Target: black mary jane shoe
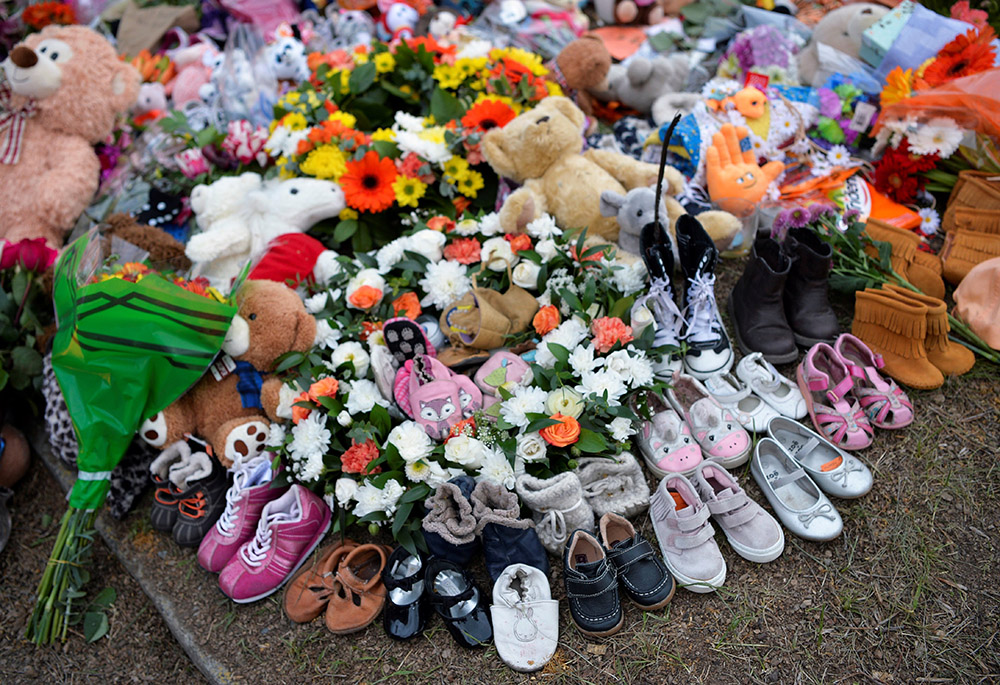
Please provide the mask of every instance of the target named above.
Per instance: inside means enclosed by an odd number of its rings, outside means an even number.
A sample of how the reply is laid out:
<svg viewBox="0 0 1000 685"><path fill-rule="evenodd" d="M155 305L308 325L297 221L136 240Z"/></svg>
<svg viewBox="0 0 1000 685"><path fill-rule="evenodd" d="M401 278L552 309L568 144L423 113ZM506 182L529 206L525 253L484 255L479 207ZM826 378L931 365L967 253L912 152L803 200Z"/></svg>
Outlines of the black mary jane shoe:
<svg viewBox="0 0 1000 685"><path fill-rule="evenodd" d="M431 604L442 619L454 639L459 645L469 648L483 647L493 639L493 633L487 599L470 574L459 566L445 559L432 559L428 564L425 576L425 591Z"/></svg>
<svg viewBox="0 0 1000 685"><path fill-rule="evenodd" d="M389 557L382 573L382 580L387 592L382 616L384 631L391 637L398 640L407 640L421 633L425 628L429 609L425 600L425 586L424 573L427 562L423 555L414 556L403 547L397 547Z"/></svg>

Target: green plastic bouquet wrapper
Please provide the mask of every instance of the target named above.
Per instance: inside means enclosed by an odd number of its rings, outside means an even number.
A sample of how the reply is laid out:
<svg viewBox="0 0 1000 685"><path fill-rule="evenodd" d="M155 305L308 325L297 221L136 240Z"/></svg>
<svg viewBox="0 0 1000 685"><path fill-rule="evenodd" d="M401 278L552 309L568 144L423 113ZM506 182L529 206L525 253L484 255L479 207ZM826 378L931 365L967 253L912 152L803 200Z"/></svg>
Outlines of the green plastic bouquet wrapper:
<svg viewBox="0 0 1000 685"><path fill-rule="evenodd" d="M149 274L134 283L117 277L90 283L103 264L101 233L96 227L67 247L56 266L53 295L58 328L53 344L52 365L78 437L78 478L71 492L70 506L82 509L97 509L102 505L110 485L110 476L144 419L164 409L200 379L220 350L237 307L183 289L158 274Z"/></svg>

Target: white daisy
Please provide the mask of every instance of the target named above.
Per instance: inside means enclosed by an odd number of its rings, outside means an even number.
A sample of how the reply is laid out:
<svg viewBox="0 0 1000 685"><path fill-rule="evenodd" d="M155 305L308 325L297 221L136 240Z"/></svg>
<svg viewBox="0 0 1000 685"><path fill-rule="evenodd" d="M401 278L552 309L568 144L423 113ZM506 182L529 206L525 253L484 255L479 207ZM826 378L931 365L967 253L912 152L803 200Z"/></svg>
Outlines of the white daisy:
<svg viewBox="0 0 1000 685"><path fill-rule="evenodd" d="M472 219L465 219L456 223L454 228L451 233L455 235L466 237L475 235L480 232L479 223Z"/></svg>
<svg viewBox="0 0 1000 685"><path fill-rule="evenodd" d="M937 211L932 208L923 208L918 211L921 221L920 230L926 235L932 235L937 232L940 225L940 217Z"/></svg>
<svg viewBox="0 0 1000 685"><path fill-rule="evenodd" d="M407 479L412 482L417 483L426 481L431 474L430 465L428 462L421 460L405 463L404 472Z"/></svg>
<svg viewBox="0 0 1000 685"><path fill-rule="evenodd" d="M465 267L457 261L446 260L428 265L425 275L419 282L420 287L426 292L426 296L421 300L421 304L425 306L432 305L439 309L443 309L459 299L471 290L471 282L467 275Z"/></svg>
<svg viewBox="0 0 1000 685"><path fill-rule="evenodd" d="M846 147L842 145L836 145L826 152L826 160L833 166L841 166L841 167L850 165L852 161L850 153Z"/></svg>
<svg viewBox="0 0 1000 685"><path fill-rule="evenodd" d="M807 154L812 149L812 145L810 141L807 137L804 136L796 139L787 149L794 154L803 155Z"/></svg>
<svg viewBox="0 0 1000 685"><path fill-rule="evenodd" d="M909 140L910 149L916 154L923 155L937 154L943 159L950 157L958 148L964 136L964 131L956 126L953 120L946 118L935 118L917 130L915 134L910 135Z"/></svg>

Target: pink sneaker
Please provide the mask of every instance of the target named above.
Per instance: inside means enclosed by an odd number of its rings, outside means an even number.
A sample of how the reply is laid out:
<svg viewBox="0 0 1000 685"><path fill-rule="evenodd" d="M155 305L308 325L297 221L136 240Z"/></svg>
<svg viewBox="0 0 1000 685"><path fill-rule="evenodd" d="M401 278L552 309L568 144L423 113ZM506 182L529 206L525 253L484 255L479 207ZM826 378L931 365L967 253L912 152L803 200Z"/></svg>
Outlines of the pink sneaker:
<svg viewBox="0 0 1000 685"><path fill-rule="evenodd" d="M835 445L846 450L860 450L872 443L873 430L867 416L850 394L854 387L854 380L847 367L833 347L825 343L818 343L809 350L797 370L797 382L808 407L808 412L817 431Z"/></svg>
<svg viewBox="0 0 1000 685"><path fill-rule="evenodd" d="M272 473L269 454L247 463L234 474L233 484L226 494L226 508L219 519L202 541L198 550L198 562L208 572L219 573L234 556L242 545L253 537L265 505L285 493L288 488L271 488Z"/></svg>
<svg viewBox="0 0 1000 685"><path fill-rule="evenodd" d="M855 379L853 393L872 425L885 429L898 429L910 425L914 419L913 407L908 397L893 380L884 377L877 371L885 365L880 354L875 354L858 337L845 333L838 338L835 344L835 350L848 369L849 373Z"/></svg>
<svg viewBox="0 0 1000 685"><path fill-rule="evenodd" d="M703 461L702 453L687 424L680 418L675 410L665 404L662 399L649 391L645 396L652 419L643 421L637 439L648 469L658 478L676 474L691 474Z"/></svg>
<svg viewBox="0 0 1000 685"><path fill-rule="evenodd" d="M667 398L670 404L689 426L706 459L712 459L727 469L743 465L749 458L752 446L749 435L730 410L723 407L709 393L703 384L693 377L682 373L675 373L671 386L667 391Z"/></svg>
<svg viewBox="0 0 1000 685"><path fill-rule="evenodd" d="M294 484L284 495L264 505L254 538L243 545L220 573L220 589L236 603L249 603L263 598L275 592L301 565L320 542L329 528L332 516L330 509L321 499L299 484Z"/></svg>

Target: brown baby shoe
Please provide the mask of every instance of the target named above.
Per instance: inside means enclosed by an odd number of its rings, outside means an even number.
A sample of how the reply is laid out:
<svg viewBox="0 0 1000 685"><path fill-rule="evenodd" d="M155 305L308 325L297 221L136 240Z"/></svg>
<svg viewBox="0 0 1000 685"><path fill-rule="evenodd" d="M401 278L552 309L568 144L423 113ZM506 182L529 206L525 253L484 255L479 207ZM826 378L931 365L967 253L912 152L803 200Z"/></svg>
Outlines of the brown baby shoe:
<svg viewBox="0 0 1000 685"><path fill-rule="evenodd" d="M900 300L924 305L928 308L926 334L924 345L929 361L945 375L961 375L971 370L975 363L975 356L973 352L962 345L952 342L949 338L950 326L945 302L893 284L885 284L882 289Z"/></svg>
<svg viewBox="0 0 1000 685"><path fill-rule="evenodd" d="M314 562L303 567L286 586L283 603L285 612L289 619L298 623L306 623L312 621L324 611L333 589L333 577L341 561L358 544L350 540L345 540L324 548Z"/></svg>
<svg viewBox="0 0 1000 685"><path fill-rule="evenodd" d="M335 634L348 634L362 630L378 617L383 607L386 596L386 590L382 581L382 572L385 567L388 554L384 546L373 544L363 544L352 549L341 560L333 580L333 591L330 596L326 612L326 624L328 629Z"/></svg>

